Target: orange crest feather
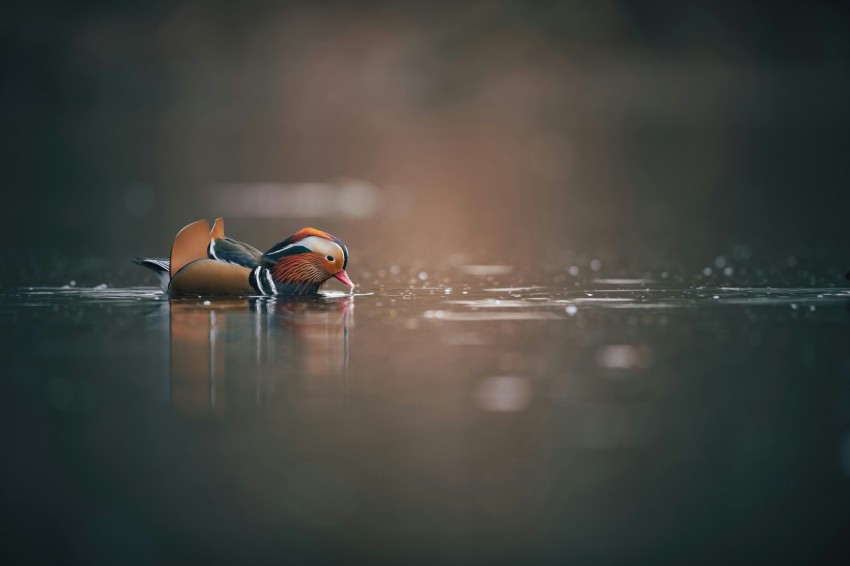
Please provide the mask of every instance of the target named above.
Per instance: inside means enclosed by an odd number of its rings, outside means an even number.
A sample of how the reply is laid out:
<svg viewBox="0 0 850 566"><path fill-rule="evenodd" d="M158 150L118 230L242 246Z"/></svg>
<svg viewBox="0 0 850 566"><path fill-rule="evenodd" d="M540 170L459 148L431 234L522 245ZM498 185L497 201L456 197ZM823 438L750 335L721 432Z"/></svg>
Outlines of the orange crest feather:
<svg viewBox="0 0 850 566"><path fill-rule="evenodd" d="M325 239L330 240L334 239L327 233L323 231L310 227L306 227L294 233L291 237L292 241L297 241L310 236L316 236Z"/></svg>

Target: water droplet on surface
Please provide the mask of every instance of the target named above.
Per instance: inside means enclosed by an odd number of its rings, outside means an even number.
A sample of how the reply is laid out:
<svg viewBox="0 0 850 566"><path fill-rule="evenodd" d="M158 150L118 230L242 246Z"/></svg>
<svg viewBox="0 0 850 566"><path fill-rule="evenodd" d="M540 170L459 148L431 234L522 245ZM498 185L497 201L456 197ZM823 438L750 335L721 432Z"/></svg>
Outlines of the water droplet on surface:
<svg viewBox="0 0 850 566"><path fill-rule="evenodd" d="M574 266L570 266L568 270L569 274L574 276L578 275L579 271L579 269L577 266L573 265Z"/></svg>
<svg viewBox="0 0 850 566"><path fill-rule="evenodd" d="M598 271L600 270L602 266L601 261L597 259L593 259L590 263L590 267L592 271Z"/></svg>
<svg viewBox="0 0 850 566"><path fill-rule="evenodd" d="M721 269L725 267L727 262L726 258L723 256L717 256L715 259L714 263L717 268Z"/></svg>
<svg viewBox="0 0 850 566"><path fill-rule="evenodd" d="M711 267L705 267L702 272L704 274L702 275L708 276L712 275L713 271Z"/></svg>
<svg viewBox="0 0 850 566"><path fill-rule="evenodd" d="M577 312L577 307L574 305L568 305L565 309L566 313L570 316L574 316Z"/></svg>

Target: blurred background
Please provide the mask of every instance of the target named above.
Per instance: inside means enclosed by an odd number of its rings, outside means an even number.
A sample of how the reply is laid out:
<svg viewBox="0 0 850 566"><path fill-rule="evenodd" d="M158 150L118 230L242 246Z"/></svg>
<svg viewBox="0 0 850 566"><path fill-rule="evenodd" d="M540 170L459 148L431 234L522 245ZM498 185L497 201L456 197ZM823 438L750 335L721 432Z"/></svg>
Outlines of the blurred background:
<svg viewBox="0 0 850 566"><path fill-rule="evenodd" d="M41 2L6 6L0 24L4 237L0 252L0 450L0 549L24 562L145 563L163 562L340 563L360 555L393 563L496 563L773 564L850 563L850 357L846 343L849 293L844 275L850 268L850 4L721 1L279 2ZM137 255L167 256L175 233L192 220L225 216L228 234L264 249L309 224L339 235L352 252L348 272L364 293L309 302L173 300L153 291L154 277L128 261ZM735 289L749 285L808 289Z"/></svg>
<svg viewBox="0 0 850 566"><path fill-rule="evenodd" d="M562 268L564 258L601 261L607 271L636 274L666 270L699 279L705 267L737 260L744 282L840 285L850 264L848 127L850 123L850 9L838 2L803 3L602 1L590 2L258 2L248 5L186 0L174 2L20 2L8 8L2 22L3 76L0 103L4 126L5 262L0 283L40 285L82 278L93 284L154 283L126 261L135 255L166 255L176 230L194 219L226 216L230 235L265 248L305 225L316 225L341 237L352 251L352 277L361 266L459 261Z"/></svg>

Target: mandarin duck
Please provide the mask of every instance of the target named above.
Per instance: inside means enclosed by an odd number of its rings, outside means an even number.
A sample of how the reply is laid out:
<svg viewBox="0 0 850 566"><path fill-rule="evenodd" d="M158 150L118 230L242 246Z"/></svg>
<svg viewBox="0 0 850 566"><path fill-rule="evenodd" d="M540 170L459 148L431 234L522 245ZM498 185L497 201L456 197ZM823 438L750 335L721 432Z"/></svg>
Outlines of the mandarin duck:
<svg viewBox="0 0 850 566"><path fill-rule="evenodd" d="M308 227L275 244L264 253L249 245L225 236L223 219L217 218L211 230L206 219L194 222L184 227L175 238L170 258L137 258L132 261L154 271L160 279L163 288L171 295L315 295L323 283L333 277L354 290L354 286L345 270L348 260L348 249L339 239L323 231Z"/></svg>

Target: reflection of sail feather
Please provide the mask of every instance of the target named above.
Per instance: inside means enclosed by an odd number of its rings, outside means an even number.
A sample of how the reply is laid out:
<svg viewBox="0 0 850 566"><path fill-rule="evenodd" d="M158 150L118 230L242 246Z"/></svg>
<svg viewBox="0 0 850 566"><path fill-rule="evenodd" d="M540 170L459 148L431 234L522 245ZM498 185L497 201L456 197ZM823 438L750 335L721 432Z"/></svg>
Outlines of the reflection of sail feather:
<svg viewBox="0 0 850 566"><path fill-rule="evenodd" d="M325 392L343 391L348 362L348 332L352 321L353 299L290 302L261 299L229 299L213 301L171 301L171 397L174 404L188 413L200 414L223 409L226 401L230 403L250 402L257 403L272 401L282 379L295 378L294 383L312 392Z"/></svg>
<svg viewBox="0 0 850 566"><path fill-rule="evenodd" d="M224 316L216 320L213 311L189 310L179 307L175 314L175 305L172 305L171 318L171 371L172 377L171 398L176 405L192 409L200 409L210 405L214 394L215 380L224 374L224 351L214 347L217 325L223 325L225 321Z"/></svg>

